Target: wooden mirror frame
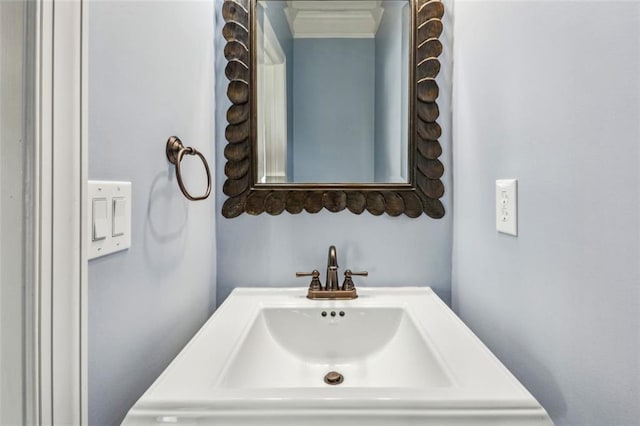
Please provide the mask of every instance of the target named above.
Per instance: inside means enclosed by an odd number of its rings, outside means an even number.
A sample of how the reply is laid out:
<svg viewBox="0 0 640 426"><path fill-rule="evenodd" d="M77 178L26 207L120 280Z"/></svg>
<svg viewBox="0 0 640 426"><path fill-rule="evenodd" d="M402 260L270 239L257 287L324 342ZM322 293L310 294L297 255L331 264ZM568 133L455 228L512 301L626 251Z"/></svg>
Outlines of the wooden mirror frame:
<svg viewBox="0 0 640 426"><path fill-rule="evenodd" d="M439 56L443 50L439 37L443 31L442 18L445 8L440 0L409 0L411 7L410 61L409 116L409 182L400 184L384 183L350 183L346 184L308 183L265 184L256 183L257 163L255 158L257 109L256 100L256 51L250 47L254 44L256 25L253 17L257 0L225 0L222 11L225 22L222 32L227 42L224 52L227 63L224 73L229 80L227 95L232 104L227 112L226 138L228 142L224 150L226 179L222 192L229 197L223 204L222 213L225 218L234 218L245 212L252 215L264 213L278 215L285 211L295 214L305 211L315 214L324 208L332 212L338 212L346 209L358 215L365 210L374 215L388 214L392 216L405 215L412 218L425 214L432 218L443 218L445 211L440 199L445 192L441 179L445 168L438 158L443 153L438 139L441 135L441 129L437 122L439 111L436 100L440 91L435 79L440 70Z"/></svg>

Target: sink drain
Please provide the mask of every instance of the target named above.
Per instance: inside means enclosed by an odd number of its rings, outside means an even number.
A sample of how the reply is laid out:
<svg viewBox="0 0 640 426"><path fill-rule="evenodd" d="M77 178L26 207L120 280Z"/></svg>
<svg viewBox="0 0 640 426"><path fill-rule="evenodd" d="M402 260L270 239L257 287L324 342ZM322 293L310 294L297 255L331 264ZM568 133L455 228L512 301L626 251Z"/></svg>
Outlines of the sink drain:
<svg viewBox="0 0 640 426"><path fill-rule="evenodd" d="M324 376L324 382L330 385L337 385L341 384L344 380L344 379L343 375L337 372L333 371L331 371Z"/></svg>

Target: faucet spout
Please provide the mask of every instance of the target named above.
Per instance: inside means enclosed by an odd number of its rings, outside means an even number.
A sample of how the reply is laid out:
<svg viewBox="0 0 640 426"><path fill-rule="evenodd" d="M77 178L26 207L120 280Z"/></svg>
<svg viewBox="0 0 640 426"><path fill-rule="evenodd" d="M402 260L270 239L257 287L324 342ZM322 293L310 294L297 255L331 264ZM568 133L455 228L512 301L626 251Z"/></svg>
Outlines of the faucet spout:
<svg viewBox="0 0 640 426"><path fill-rule="evenodd" d="M295 276L313 276L307 294L307 298L314 300L318 299L325 300L349 300L358 298L355 286L351 276L358 275L366 276L368 272L353 272L350 270L345 270L345 280L342 286L339 286L338 279L338 272L337 251L335 245L330 245L328 254L326 278L325 287L320 283L318 270L309 273L301 272L297 272Z"/></svg>
<svg viewBox="0 0 640 426"><path fill-rule="evenodd" d="M338 273L337 254L335 246L331 245L328 252L328 257L326 279L326 290L333 291L339 289L338 282Z"/></svg>

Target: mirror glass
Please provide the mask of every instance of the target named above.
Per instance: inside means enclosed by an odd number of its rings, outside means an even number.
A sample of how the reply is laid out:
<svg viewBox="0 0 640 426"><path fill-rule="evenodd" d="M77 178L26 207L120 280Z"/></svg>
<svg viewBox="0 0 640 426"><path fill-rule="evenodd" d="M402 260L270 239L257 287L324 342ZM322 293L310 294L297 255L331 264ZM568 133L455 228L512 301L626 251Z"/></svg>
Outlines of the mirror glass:
<svg viewBox="0 0 640 426"><path fill-rule="evenodd" d="M323 0L294 0L290 1L258 0L256 10L255 42L256 78L256 137L257 183L407 183L409 172L409 101L411 8L408 0L359 0L345 1Z"/></svg>

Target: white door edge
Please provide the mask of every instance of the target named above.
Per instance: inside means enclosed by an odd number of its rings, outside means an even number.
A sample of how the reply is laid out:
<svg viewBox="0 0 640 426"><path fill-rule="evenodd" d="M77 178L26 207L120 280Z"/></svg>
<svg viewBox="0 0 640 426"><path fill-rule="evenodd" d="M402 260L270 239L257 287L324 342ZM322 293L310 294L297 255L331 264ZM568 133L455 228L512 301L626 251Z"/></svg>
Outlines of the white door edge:
<svg viewBox="0 0 640 426"><path fill-rule="evenodd" d="M84 107L86 94L82 60L86 42L83 38L83 0L39 0L37 4L36 125L36 209L37 213L35 269L37 298L36 331L37 423L44 425L81 425L87 423L86 392L86 248L83 243L87 170L87 145Z"/></svg>

